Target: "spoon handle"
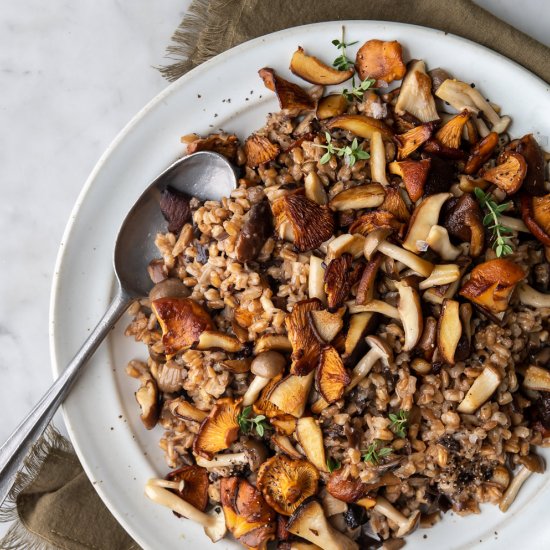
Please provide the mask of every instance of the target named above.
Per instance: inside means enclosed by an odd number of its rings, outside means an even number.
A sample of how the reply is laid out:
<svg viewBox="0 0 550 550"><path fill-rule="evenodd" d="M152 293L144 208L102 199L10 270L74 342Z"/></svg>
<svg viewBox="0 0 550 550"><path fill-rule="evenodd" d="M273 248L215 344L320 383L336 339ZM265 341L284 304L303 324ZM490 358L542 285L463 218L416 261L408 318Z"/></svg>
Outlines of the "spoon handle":
<svg viewBox="0 0 550 550"><path fill-rule="evenodd" d="M3 503L14 483L17 472L23 468L25 459L31 447L44 431L56 411L68 393L81 371L83 366L93 354L131 302L131 296L119 287L115 296L107 311L69 364L37 404L13 432L0 449L0 504Z"/></svg>

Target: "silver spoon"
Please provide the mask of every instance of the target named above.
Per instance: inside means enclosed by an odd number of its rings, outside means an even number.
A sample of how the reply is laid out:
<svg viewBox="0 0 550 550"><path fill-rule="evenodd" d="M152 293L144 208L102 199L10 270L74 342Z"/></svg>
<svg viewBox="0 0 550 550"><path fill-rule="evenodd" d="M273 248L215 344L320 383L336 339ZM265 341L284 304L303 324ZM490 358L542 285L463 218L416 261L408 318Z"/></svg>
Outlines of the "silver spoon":
<svg viewBox="0 0 550 550"><path fill-rule="evenodd" d="M117 290L109 308L73 359L34 408L15 430L0 449L0 504L4 501L13 484L16 473L21 469L30 448L43 432L75 382L83 367L134 299L147 296L152 284L147 272L148 263L159 255L154 243L156 233L166 231L166 222L159 208L160 193L168 186L203 200L217 200L229 195L236 186L236 176L233 168L226 158L216 153L204 151L192 154L177 161L160 174L148 187L130 210L123 222L117 237L114 252L114 269L117 281Z"/></svg>

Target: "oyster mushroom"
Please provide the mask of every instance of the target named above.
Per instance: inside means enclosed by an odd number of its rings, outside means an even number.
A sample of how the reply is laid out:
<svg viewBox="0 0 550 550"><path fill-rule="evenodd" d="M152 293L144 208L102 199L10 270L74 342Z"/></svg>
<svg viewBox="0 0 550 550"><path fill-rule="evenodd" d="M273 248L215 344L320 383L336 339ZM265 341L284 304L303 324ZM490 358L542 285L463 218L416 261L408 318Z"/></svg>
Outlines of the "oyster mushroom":
<svg viewBox="0 0 550 550"><path fill-rule="evenodd" d="M376 80L375 85L377 87L386 86L396 80L400 80L405 76L406 68L402 58L402 48L400 43L396 41L384 41L373 39L364 43L359 49L356 56L356 65L358 74L361 80L371 78Z"/></svg>
<svg viewBox="0 0 550 550"><path fill-rule="evenodd" d="M203 332L214 328L213 322L207 312L196 302L189 298L185 298L165 297L152 302L151 307L156 316L163 333L162 340L166 353L172 355L189 348L198 340Z"/></svg>
<svg viewBox="0 0 550 550"><path fill-rule="evenodd" d="M459 303L454 300L445 299L442 305L438 325L438 330L437 335L439 352L444 361L451 365L455 363L455 355L462 333L462 326L459 314Z"/></svg>
<svg viewBox="0 0 550 550"><path fill-rule="evenodd" d="M362 381L369 373L378 360L382 360L387 366L393 359L393 352L390 346L381 337L375 336L367 336L365 339L369 345L370 349L357 364L352 371L351 380L344 392L348 393Z"/></svg>
<svg viewBox="0 0 550 550"><path fill-rule="evenodd" d="M498 369L492 365L486 365L481 373L475 380L457 409L460 413L472 414L487 401L496 390L502 380L502 375Z"/></svg>
<svg viewBox="0 0 550 550"><path fill-rule="evenodd" d="M267 453L265 448L261 442L256 440L251 439L243 442L243 451L236 453L217 454L210 460L206 459L199 455L195 457L198 465L206 469L220 468L222 467L231 468L248 466L252 472L256 472L267 457Z"/></svg>
<svg viewBox="0 0 550 550"><path fill-rule="evenodd" d="M383 138L387 140L391 139L393 135L393 131L382 121L365 115L358 114L354 115L348 114L343 114L328 121L327 126L327 130L338 129L346 130L359 137L367 139L371 139L374 132L380 132Z"/></svg>
<svg viewBox="0 0 550 550"><path fill-rule="evenodd" d="M261 465L257 478L257 487L262 493L267 503L277 512L289 517L299 506L305 500L317 492L319 476L317 469L308 460L293 460L283 455L275 455Z"/></svg>
<svg viewBox="0 0 550 550"><path fill-rule="evenodd" d="M383 515L397 525L398 527L396 534L397 538L402 537L415 529L419 523L420 515L420 511L418 510L412 513L408 518L399 511L386 499L384 497L378 496L376 499L376 503L373 510Z"/></svg>
<svg viewBox="0 0 550 550"><path fill-rule="evenodd" d="M388 165L389 173L399 175L402 179L411 201L416 202L421 198L424 192L424 187L427 179L431 164L431 159L427 158L418 161L409 159L400 161L393 161Z"/></svg>
<svg viewBox="0 0 550 550"><path fill-rule="evenodd" d="M250 367L251 371L255 376L243 397L242 403L244 407L248 406L254 403L258 397L261 391L269 382L273 378L283 372L286 365L286 358L278 352L274 351L267 351L257 355L253 360Z"/></svg>
<svg viewBox="0 0 550 550"><path fill-rule="evenodd" d="M266 88L276 93L281 109L287 109L293 112L308 111L315 109L315 100L305 90L298 85L279 77L273 69L266 67L259 70L258 73L262 79Z"/></svg>
<svg viewBox="0 0 550 550"><path fill-rule="evenodd" d="M334 85L339 84L349 79L354 73L354 68L342 71L332 68L313 56L306 54L303 48L298 47L291 58L290 67L291 72L310 83L322 85Z"/></svg>
<svg viewBox="0 0 550 550"><path fill-rule="evenodd" d="M426 242L430 248L436 252L443 260L454 260L462 253L461 249L453 245L450 241L448 232L446 228L439 225L433 225L431 228L426 238Z"/></svg>
<svg viewBox="0 0 550 550"><path fill-rule="evenodd" d="M507 128L511 121L510 116L500 117L489 103L481 94L477 88L472 88L469 84L456 80L446 79L439 87L435 93L437 97L448 103L453 107L459 111L468 110L476 114L481 111L488 121L492 126L492 131L499 134L504 132Z"/></svg>
<svg viewBox="0 0 550 550"><path fill-rule="evenodd" d="M327 304L330 309L339 308L343 304L351 290L352 282L350 269L352 265L353 259L352 255L346 253L341 256L330 261L325 271L325 284L324 289L327 296Z"/></svg>
<svg viewBox="0 0 550 550"><path fill-rule="evenodd" d="M317 421L312 417L303 417L297 420L295 435L297 440L304 452L307 458L320 472L328 472L326 461L323 439L323 433Z"/></svg>
<svg viewBox="0 0 550 550"><path fill-rule="evenodd" d="M193 443L193 450L194 454L205 458L211 460L215 454L227 448L237 439L239 431L239 425L237 419L242 407L241 400L234 400L230 398L222 398L217 401L207 417L202 423Z"/></svg>
<svg viewBox="0 0 550 550"><path fill-rule="evenodd" d="M374 313L370 312L363 312L350 315L348 332L345 337L344 348L344 357L347 361L354 353L359 348L359 344L373 322L374 317Z"/></svg>
<svg viewBox="0 0 550 550"><path fill-rule="evenodd" d="M364 305L373 300L376 282L376 278L379 270L382 263L383 257L381 254L376 254L365 266L357 288L356 297L355 301L357 305Z"/></svg>
<svg viewBox="0 0 550 550"><path fill-rule="evenodd" d="M206 534L214 542L216 542L224 537L226 530L226 526L224 514L219 509L210 514L207 514L199 510L169 490L162 486L165 480L150 479L145 486L145 492L146 496L156 503L162 505L183 516L203 526Z"/></svg>
<svg viewBox="0 0 550 550"><path fill-rule="evenodd" d="M291 533L307 540L317 545L323 550L359 550L358 545L350 539L330 525L324 514L323 508L319 502L312 500L295 509L289 520L287 526L287 530Z"/></svg>
<svg viewBox="0 0 550 550"><path fill-rule="evenodd" d="M316 371L316 385L319 392L324 399L329 403L333 403L341 398L344 392L345 388L350 382L350 377L339 354L333 346L326 346L322 349L319 364Z"/></svg>
<svg viewBox="0 0 550 550"><path fill-rule="evenodd" d="M377 182L385 186L390 185L386 175L386 166L385 149L381 133L378 131L374 131L370 141L370 159L371 179L373 182Z"/></svg>
<svg viewBox="0 0 550 550"><path fill-rule="evenodd" d="M168 403L168 408L173 415L184 420L202 423L209 414L197 408L182 398L178 398Z"/></svg>
<svg viewBox="0 0 550 550"><path fill-rule="evenodd" d="M293 459L303 459L303 455L296 450L288 436L279 434L275 434L271 437L271 441L276 448L284 453Z"/></svg>
<svg viewBox="0 0 550 550"><path fill-rule="evenodd" d="M424 61L418 60L411 63L403 80L395 107L396 113L400 115L407 113L412 115L422 122L427 122L439 120L434 98L431 91L432 84L430 76L427 74Z"/></svg>
<svg viewBox="0 0 550 550"><path fill-rule="evenodd" d="M268 401L277 407L280 411L298 418L303 415L313 380L314 374L313 371L308 374L302 376L290 374L277 383L271 391L268 397Z"/></svg>
<svg viewBox="0 0 550 550"><path fill-rule="evenodd" d="M498 314L503 312L507 309L509 300L516 285L525 277L525 272L517 263L501 258L488 261L478 265L471 271L470 278L461 288L459 294L485 309L494 314Z"/></svg>
<svg viewBox="0 0 550 550"><path fill-rule="evenodd" d="M324 343L330 343L336 337L343 327L344 325L343 317L345 312L345 307L343 307L333 313L327 310L315 310L308 312L310 324L314 332L320 341Z"/></svg>
<svg viewBox="0 0 550 550"><path fill-rule="evenodd" d="M340 192L330 200L329 205L332 210L341 211L351 209L355 210L367 208L374 208L379 206L383 203L385 195L383 186L379 183L371 183L352 187Z"/></svg>
<svg viewBox="0 0 550 550"><path fill-rule="evenodd" d="M521 215L524 222L534 236L546 247L550 247L550 193L540 197L532 197L523 193L520 199Z"/></svg>
<svg viewBox="0 0 550 550"><path fill-rule="evenodd" d="M304 181L304 189L306 197L316 203L320 205L326 205L328 202L328 198L322 182L316 172L312 171L305 176Z"/></svg>
<svg viewBox="0 0 550 550"><path fill-rule="evenodd" d="M157 383L149 373L145 373L140 378L140 387L135 394L135 397L141 409L141 413L140 418L146 429L151 430L156 426L160 413L159 396Z"/></svg>
<svg viewBox="0 0 550 550"><path fill-rule="evenodd" d="M268 542L275 539L276 533L276 514L266 503L260 491L244 479L236 477L221 478L220 487L221 502L223 509L227 528L240 543L251 550L266 550Z"/></svg>
<svg viewBox="0 0 550 550"><path fill-rule="evenodd" d="M519 491L522 486L532 473L544 473L545 469L545 466L542 458L535 454L531 454L523 460L522 465L517 473L515 474L502 497L499 504L499 509L503 512L507 511L515 499Z"/></svg>
<svg viewBox="0 0 550 550"><path fill-rule="evenodd" d="M395 283L399 294L399 299L398 310L403 326L405 334L405 341L403 347L403 351L409 351L413 349L420 338L423 328L423 319L420 298L417 290L406 280L403 280Z"/></svg>
<svg viewBox="0 0 550 550"><path fill-rule="evenodd" d="M525 305L536 308L550 308L550 294L545 294L536 290L527 284L522 282L518 287L518 296L521 303Z"/></svg>

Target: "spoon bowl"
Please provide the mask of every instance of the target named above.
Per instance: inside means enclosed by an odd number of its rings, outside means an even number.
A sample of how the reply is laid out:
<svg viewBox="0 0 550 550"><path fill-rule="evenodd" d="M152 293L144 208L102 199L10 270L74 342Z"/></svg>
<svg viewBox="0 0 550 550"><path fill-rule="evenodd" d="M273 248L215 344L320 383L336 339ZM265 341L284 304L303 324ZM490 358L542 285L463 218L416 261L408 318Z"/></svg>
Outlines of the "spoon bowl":
<svg viewBox="0 0 550 550"><path fill-rule="evenodd" d="M165 170L147 187L126 216L119 231L115 245L113 263L118 284L116 293L107 311L72 360L38 403L14 431L0 449L0 505L4 502L11 489L18 471L22 469L27 454L33 444L45 430L55 412L67 395L86 363L134 298L146 297L152 284L147 272L147 265L160 254L154 243L156 234L166 231L166 223L159 204L161 193L168 187L201 200L217 200L229 195L236 186L236 170L224 156L213 152L201 151L177 160Z"/></svg>

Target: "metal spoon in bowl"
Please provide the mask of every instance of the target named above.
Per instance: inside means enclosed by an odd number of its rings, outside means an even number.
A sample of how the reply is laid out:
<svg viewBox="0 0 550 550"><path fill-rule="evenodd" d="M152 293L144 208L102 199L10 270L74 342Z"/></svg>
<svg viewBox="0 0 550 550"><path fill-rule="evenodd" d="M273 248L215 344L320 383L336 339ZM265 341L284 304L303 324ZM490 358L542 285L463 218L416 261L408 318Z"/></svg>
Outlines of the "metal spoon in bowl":
<svg viewBox="0 0 550 550"><path fill-rule="evenodd" d="M75 382L83 367L133 300L148 295L151 285L146 266L159 255L154 243L155 234L166 231L166 222L159 207L160 193L169 186L203 200L217 200L229 195L236 186L236 176L233 168L226 158L215 152L198 152L178 160L165 170L150 184L131 209L124 220L117 236L114 252L114 269L117 281L117 291L107 311L73 359L35 407L14 431L0 449L0 504L4 501L13 484L16 473L23 467L25 458L30 448L43 432Z"/></svg>

